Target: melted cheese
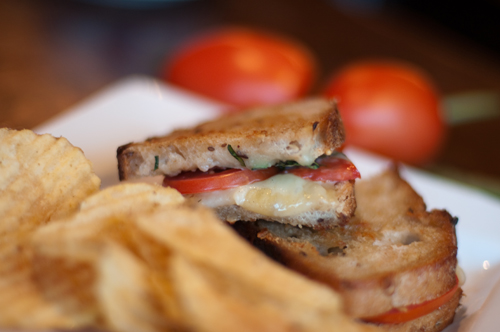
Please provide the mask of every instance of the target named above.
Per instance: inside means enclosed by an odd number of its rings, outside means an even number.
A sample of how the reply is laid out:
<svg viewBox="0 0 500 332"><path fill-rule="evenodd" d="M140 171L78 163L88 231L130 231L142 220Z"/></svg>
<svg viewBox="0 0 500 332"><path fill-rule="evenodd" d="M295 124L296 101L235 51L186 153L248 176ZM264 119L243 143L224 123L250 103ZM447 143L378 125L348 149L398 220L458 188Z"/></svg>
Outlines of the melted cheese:
<svg viewBox="0 0 500 332"><path fill-rule="evenodd" d="M323 210L329 210L334 208L338 201L336 192L333 184L306 180L291 174L278 174L264 181L253 183L233 189L190 195L187 198L195 201L212 208L223 206L236 204L249 211L268 216L286 217L299 214L310 211Z"/></svg>

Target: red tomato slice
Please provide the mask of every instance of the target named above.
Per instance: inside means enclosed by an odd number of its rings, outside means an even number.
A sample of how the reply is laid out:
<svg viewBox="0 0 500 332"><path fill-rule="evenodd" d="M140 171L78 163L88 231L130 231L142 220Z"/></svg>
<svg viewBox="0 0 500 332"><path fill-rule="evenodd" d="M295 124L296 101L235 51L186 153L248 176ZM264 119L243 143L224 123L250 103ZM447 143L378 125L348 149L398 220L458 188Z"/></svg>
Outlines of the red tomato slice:
<svg viewBox="0 0 500 332"><path fill-rule="evenodd" d="M276 167L267 168L259 170L239 169L229 169L219 172L203 172L199 171L193 172L185 172L173 177L166 176L163 182L163 186L167 187L171 187L177 190L182 194L190 194L228 189L233 188L255 182L262 181L278 173L279 171Z"/></svg>
<svg viewBox="0 0 500 332"><path fill-rule="evenodd" d="M318 160L319 168L313 169L306 167L301 167L285 170L285 173L289 173L300 177L306 179L314 181L341 181L352 180L360 177L360 173L351 161L337 156L327 156L329 157L324 157Z"/></svg>
<svg viewBox="0 0 500 332"><path fill-rule="evenodd" d="M451 300L451 299L459 287L458 276L454 287L444 294L436 299L430 300L420 304L412 305L402 308L395 308L381 315L363 319L365 322L384 324L397 324L406 322L423 316L432 312Z"/></svg>

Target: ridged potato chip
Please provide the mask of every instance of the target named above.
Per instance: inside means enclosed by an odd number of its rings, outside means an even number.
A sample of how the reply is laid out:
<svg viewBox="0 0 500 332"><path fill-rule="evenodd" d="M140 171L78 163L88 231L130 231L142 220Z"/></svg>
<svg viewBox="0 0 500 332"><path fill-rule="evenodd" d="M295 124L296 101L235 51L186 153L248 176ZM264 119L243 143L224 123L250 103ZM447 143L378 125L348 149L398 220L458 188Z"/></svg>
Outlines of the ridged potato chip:
<svg viewBox="0 0 500 332"><path fill-rule="evenodd" d="M90 327L109 331L132 332L138 331L153 332L167 331L198 332L269 331L372 331L376 329L352 322L341 311L340 298L330 289L291 272L273 262L251 246L221 221L207 208L188 205L176 190L146 184L122 184L102 191L83 201L78 212L70 216L37 228L21 246L11 249L19 257L17 279L7 278L11 285L21 291L21 297L15 298L16 290L6 290L11 302L9 310L0 310L0 327L75 329ZM3 289L0 284L0 306L5 305Z"/></svg>
<svg viewBox="0 0 500 332"><path fill-rule="evenodd" d="M116 294L117 301L110 311L129 315L126 305L130 302L123 302L121 297L123 293L113 293L122 282L126 284L127 277L135 281L128 283L140 290L136 292L141 295L145 286L134 277L134 266L126 256L132 253L141 254L146 261L150 255L165 257L165 248L155 245L155 241L139 231L133 221L137 216L184 202L184 198L175 190L154 185L136 183L134 184L121 184L101 191L82 202L78 213L51 223L36 230L29 240L30 253L26 259L30 268L30 288L37 290L31 297L38 296L46 300L45 305L61 315L65 319L49 316L42 322L38 321L33 325L23 322L24 326L32 328L41 327L72 328L89 326L100 327L109 327L111 323L107 316L106 296L100 297L100 289L106 294ZM144 275L149 276L153 265L143 267L140 262L138 271L145 271ZM135 288L131 287L128 292L124 295L133 297ZM144 312L149 307L144 305L137 310ZM156 316L165 317L165 312L161 311ZM153 293L152 286L147 285L149 293ZM36 312L45 308L32 308ZM0 324L4 314L0 311ZM149 320L144 320L142 326Z"/></svg>
<svg viewBox="0 0 500 332"><path fill-rule="evenodd" d="M38 135L28 129L20 131L2 128L0 134L0 235L9 232L13 232L19 229L30 229L51 220L66 216L75 211L84 198L99 190L100 180L93 172L91 163L85 157L81 150L73 146L64 138L56 138L48 134Z"/></svg>
<svg viewBox="0 0 500 332"><path fill-rule="evenodd" d="M83 199L99 190L100 180L93 172L91 163L87 160L81 150L73 146L65 138L55 138L49 135L38 135L28 129L19 131L4 128L0 130L0 309L0 327L47 328L53 325L68 326L72 323L62 314L47 304L47 299L42 296L33 282L33 267L32 251L26 240L38 226L74 213Z"/></svg>
<svg viewBox="0 0 500 332"><path fill-rule="evenodd" d="M14 329L47 329L56 326L72 326L72 321L54 307L50 305L40 292L38 287L33 281L33 260L31 256L31 248L24 242L20 242L9 241L8 243L2 242L0 248L0 327Z"/></svg>
<svg viewBox="0 0 500 332"><path fill-rule="evenodd" d="M343 326L343 332L359 328L342 316L340 298L333 291L321 285L313 283L287 270L271 261L236 235L230 228L220 222L209 210L200 208L178 208L171 211L158 211L153 215L140 217L136 222L141 230L145 232L171 250L170 276L185 315L195 331L305 331L332 330L337 326Z"/></svg>

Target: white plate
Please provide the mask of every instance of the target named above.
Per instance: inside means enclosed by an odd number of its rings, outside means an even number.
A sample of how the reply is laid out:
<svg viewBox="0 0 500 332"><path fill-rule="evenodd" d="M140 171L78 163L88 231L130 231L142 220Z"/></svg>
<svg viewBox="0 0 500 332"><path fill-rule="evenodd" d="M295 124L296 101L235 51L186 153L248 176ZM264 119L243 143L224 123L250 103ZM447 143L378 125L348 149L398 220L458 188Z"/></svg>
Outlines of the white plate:
<svg viewBox="0 0 500 332"><path fill-rule="evenodd" d="M120 82L101 92L34 130L39 133L50 133L56 136L64 136L73 144L81 148L89 159L93 162L96 173L102 179L104 187L118 182L116 158L116 147L134 141L140 141L151 136L164 134L175 128L188 126L216 116L223 106L218 104L146 77L131 77ZM446 329L445 332L460 331L499 331L500 322L500 286L500 202L490 196L463 186L408 167L402 167L402 174L424 198L429 208L445 208L452 214L459 217L457 232L459 244L458 259L467 276L467 281L463 288L466 295L462 300L463 306L458 312L454 324ZM386 167L389 163L386 159L353 149L349 149L345 152L357 166L364 178L378 172Z"/></svg>

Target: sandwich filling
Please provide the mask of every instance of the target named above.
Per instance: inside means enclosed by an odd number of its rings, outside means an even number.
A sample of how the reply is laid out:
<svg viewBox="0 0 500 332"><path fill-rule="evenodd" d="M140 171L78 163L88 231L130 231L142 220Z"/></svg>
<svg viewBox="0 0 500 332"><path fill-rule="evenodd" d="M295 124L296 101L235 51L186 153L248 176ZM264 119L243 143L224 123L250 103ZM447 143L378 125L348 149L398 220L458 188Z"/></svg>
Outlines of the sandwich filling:
<svg viewBox="0 0 500 332"><path fill-rule="evenodd" d="M254 212L265 216L286 217L310 211L325 211L334 208L338 201L338 194L336 188L338 183L355 179L360 177L359 173L355 166L342 153L336 153L332 155L318 158L312 166L299 166L294 162L281 162L270 168L254 170L241 169L214 170L207 172L186 172L174 177L165 176L163 185L175 188L189 199L213 208L231 205L237 205L248 211Z"/></svg>
<svg viewBox="0 0 500 332"><path fill-rule="evenodd" d="M337 194L334 183L312 181L303 179L292 174L278 174L266 180L242 186L237 188L205 193L193 194L188 196L188 199L195 201L212 208L230 205L237 205L249 211L261 214L266 216L287 217L310 211L324 211L334 208L338 203Z"/></svg>

